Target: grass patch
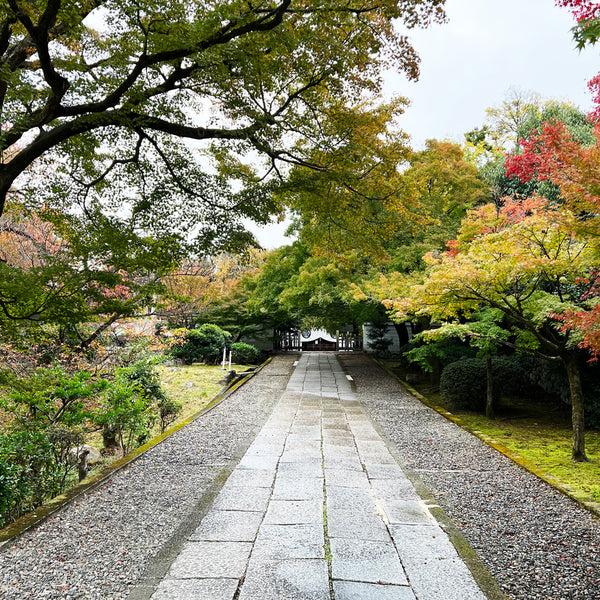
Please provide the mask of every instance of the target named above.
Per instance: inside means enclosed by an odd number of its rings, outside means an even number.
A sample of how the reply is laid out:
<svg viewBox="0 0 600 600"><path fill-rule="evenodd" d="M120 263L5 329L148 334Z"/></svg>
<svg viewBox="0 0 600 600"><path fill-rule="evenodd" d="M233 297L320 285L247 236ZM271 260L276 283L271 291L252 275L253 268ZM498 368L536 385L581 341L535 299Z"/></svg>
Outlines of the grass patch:
<svg viewBox="0 0 600 600"><path fill-rule="evenodd" d="M226 376L227 371L222 370L221 366L197 365L187 365L185 366L158 366L157 370L160 376L162 386L168 397L183 404L183 408L176 422L186 419L206 406L222 388L223 384L219 382ZM239 373L253 368L243 365L232 365L231 369Z"/></svg>
<svg viewBox="0 0 600 600"><path fill-rule="evenodd" d="M471 430L505 447L533 465L536 471L541 474L581 502L600 503L600 431L586 431L586 450L590 463L577 463L571 460L572 444L572 434L569 406L546 402L542 399L504 398L496 406L497 419L488 420L484 415L465 410L455 409L443 400L438 390L426 384L412 384L415 389L434 405L443 408L457 417ZM389 364L393 371L395 365Z"/></svg>

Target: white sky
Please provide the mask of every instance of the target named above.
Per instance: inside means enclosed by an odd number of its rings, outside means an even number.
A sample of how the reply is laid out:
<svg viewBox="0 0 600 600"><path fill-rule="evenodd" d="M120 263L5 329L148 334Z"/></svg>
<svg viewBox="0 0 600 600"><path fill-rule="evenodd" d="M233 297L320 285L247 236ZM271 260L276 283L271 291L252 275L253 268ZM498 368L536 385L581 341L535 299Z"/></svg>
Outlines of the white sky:
<svg viewBox="0 0 600 600"><path fill-rule="evenodd" d="M419 150L427 138L452 139L460 143L464 142L464 133L485 123L485 108L500 105L509 89L515 88L525 92L536 92L546 99L570 100L587 112L592 104L585 82L600 70L600 45L580 53L575 49L570 30L575 22L567 9L555 7L554 0L447 0L445 8L450 22L424 30L414 30L409 34L421 58L421 76L417 83L408 82L404 76L390 73L386 79L385 94L407 96L412 103L398 123L411 136L413 147ZM261 229L252 228L261 243L269 249L290 243L283 235L286 225L276 225Z"/></svg>
<svg viewBox="0 0 600 600"><path fill-rule="evenodd" d="M586 111L592 106L585 82L600 70L600 46L579 52L574 46L570 29L575 23L568 9L555 7L554 0L447 0L445 8L450 22L424 30L413 31L410 36L421 58L421 77L417 83L410 83L402 76L392 74L388 75L386 92L407 96L412 104L399 124L412 136L414 147L418 148L429 138L450 138L462 143L464 133L485 122L485 108L500 105L510 87L535 92L546 98L572 101Z"/></svg>

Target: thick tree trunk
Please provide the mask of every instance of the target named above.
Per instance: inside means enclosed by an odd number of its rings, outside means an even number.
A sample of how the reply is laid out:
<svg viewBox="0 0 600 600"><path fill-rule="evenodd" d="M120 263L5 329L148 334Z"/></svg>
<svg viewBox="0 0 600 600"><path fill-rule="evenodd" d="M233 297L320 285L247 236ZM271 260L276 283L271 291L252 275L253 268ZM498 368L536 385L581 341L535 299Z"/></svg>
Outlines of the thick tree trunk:
<svg viewBox="0 0 600 600"><path fill-rule="evenodd" d="M486 357L486 377L487 381L486 392L486 417L489 419L495 419L494 405L493 394L493 378L492 359L491 355Z"/></svg>
<svg viewBox="0 0 600 600"><path fill-rule="evenodd" d="M573 445L572 456L573 460L579 462L587 462L588 460L585 450L584 406L579 367L576 358L572 356L563 357L563 362L566 368L570 389L570 393L572 408Z"/></svg>

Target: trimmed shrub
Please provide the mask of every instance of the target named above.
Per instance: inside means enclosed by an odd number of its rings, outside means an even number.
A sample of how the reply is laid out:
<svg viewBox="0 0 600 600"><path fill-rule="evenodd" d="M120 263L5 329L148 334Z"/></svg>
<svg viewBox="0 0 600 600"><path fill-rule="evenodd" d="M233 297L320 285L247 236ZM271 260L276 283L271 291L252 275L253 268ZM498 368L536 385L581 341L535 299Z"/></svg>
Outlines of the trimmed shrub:
<svg viewBox="0 0 600 600"><path fill-rule="evenodd" d="M174 346L171 350L171 355L175 358L183 359L186 363L201 362L206 362L212 364L217 364L222 357L224 348L229 348L231 344L231 334L213 324L204 324L200 328L187 331L182 342Z"/></svg>
<svg viewBox="0 0 600 600"><path fill-rule="evenodd" d="M455 408L462 408L474 410L480 410L485 407L486 389L486 370L485 361L475 358L469 358L457 361L446 366L442 372L440 382L440 392L443 398Z"/></svg>
<svg viewBox="0 0 600 600"><path fill-rule="evenodd" d="M249 364L251 365L258 364L259 360L260 352L255 346L241 342L231 344L232 357L232 361L238 364Z"/></svg>
<svg viewBox="0 0 600 600"><path fill-rule="evenodd" d="M487 381L487 374L485 360L476 358L460 360L450 364L444 368L440 381L440 392L445 400L451 403L453 407L479 411L485 410ZM528 373L525 367L527 360L516 356L501 356L493 358L492 365L494 398L496 402L502 395L515 396L525 396L530 394L532 387Z"/></svg>

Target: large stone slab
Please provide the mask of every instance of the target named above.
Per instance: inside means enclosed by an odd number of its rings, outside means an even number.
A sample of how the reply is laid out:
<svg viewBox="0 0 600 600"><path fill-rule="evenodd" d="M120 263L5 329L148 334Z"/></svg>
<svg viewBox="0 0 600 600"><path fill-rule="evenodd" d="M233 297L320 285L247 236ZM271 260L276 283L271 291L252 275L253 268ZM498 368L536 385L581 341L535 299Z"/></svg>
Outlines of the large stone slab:
<svg viewBox="0 0 600 600"><path fill-rule="evenodd" d="M368 512L358 512L354 510L327 510L327 517L328 535L332 538L342 538L356 540L366 540L387 542L391 541L387 528L379 516Z"/></svg>
<svg viewBox="0 0 600 600"><path fill-rule="evenodd" d="M279 459L279 455L274 454L262 455L246 454L239 462L236 470L244 469L253 470L272 470L276 469Z"/></svg>
<svg viewBox="0 0 600 600"><path fill-rule="evenodd" d="M386 480L371 480L371 486L375 495L380 499L389 500L419 500L420 498L410 480L406 479L390 479Z"/></svg>
<svg viewBox="0 0 600 600"><path fill-rule="evenodd" d="M389 529L402 561L414 561L420 559L454 559L459 558L456 550L450 541L446 533L437 525L390 525Z"/></svg>
<svg viewBox="0 0 600 600"><path fill-rule="evenodd" d="M275 469L259 470L235 469L228 478L225 488L231 486L248 488L253 487L262 487L271 488L275 477Z"/></svg>
<svg viewBox="0 0 600 600"><path fill-rule="evenodd" d="M327 485L330 486L347 487L357 489L368 490L370 486L369 481L364 471L343 469L325 468L325 480Z"/></svg>
<svg viewBox="0 0 600 600"><path fill-rule="evenodd" d="M316 500L323 501L323 479L318 477L294 477L290 475L281 475L276 478L272 498L275 500Z"/></svg>
<svg viewBox="0 0 600 600"><path fill-rule="evenodd" d="M212 578L241 578L245 572L248 559L253 545L247 542L187 542L178 557L174 562L168 574L168 578L173 579Z"/></svg>
<svg viewBox="0 0 600 600"><path fill-rule="evenodd" d="M419 600L486 600L486 597L475 582L465 563L458 559L433 559L418 559L408 560L404 565L412 587Z"/></svg>
<svg viewBox="0 0 600 600"><path fill-rule="evenodd" d="M258 559L262 560L273 559L316 559L325 557L323 524L278 525L264 524L261 528L252 553L252 560Z"/></svg>
<svg viewBox="0 0 600 600"><path fill-rule="evenodd" d="M332 578L337 579L377 583L403 585L408 585L400 560L393 544L384 542L330 538L330 543L332 558Z"/></svg>
<svg viewBox="0 0 600 600"><path fill-rule="evenodd" d="M368 489L356 489L348 487L326 486L327 501L327 511L338 509L351 509L356 511L373 512L377 512L377 506L373 497Z"/></svg>
<svg viewBox="0 0 600 600"><path fill-rule="evenodd" d="M264 516L264 512L250 512L230 511L210 510L203 519L201 523L188 540L193 541L243 541L254 542L260 525Z"/></svg>
<svg viewBox="0 0 600 600"><path fill-rule="evenodd" d="M322 478L323 474L322 461L312 459L300 462L280 462L278 469L278 475L305 477L315 477Z"/></svg>
<svg viewBox="0 0 600 600"><path fill-rule="evenodd" d="M326 469L336 469L355 470L363 472L363 466L358 457L358 455L350 457L341 457L328 455L324 457L323 463Z"/></svg>
<svg viewBox="0 0 600 600"><path fill-rule="evenodd" d="M409 587L392 585L387 585L342 581L334 581L335 600L417 600Z"/></svg>
<svg viewBox="0 0 600 600"><path fill-rule="evenodd" d="M282 500L272 500L269 504L264 523L275 524L290 525L308 523L323 523L323 505L322 501L316 500L302 500L298 501Z"/></svg>
<svg viewBox="0 0 600 600"><path fill-rule="evenodd" d="M219 578L221 579L192 579L183 580L167 579L162 581L150 599L153 600L233 600L239 584L239 579Z"/></svg>
<svg viewBox="0 0 600 600"><path fill-rule="evenodd" d="M369 479L401 479L406 477L403 471L397 464L384 464L369 462L365 462L365 466Z"/></svg>
<svg viewBox="0 0 600 600"><path fill-rule="evenodd" d="M323 559L310 559L308 560L253 561L250 565L243 584L239 600L330 600L330 594L327 562Z"/></svg>
<svg viewBox="0 0 600 600"><path fill-rule="evenodd" d="M272 491L270 487L246 487L229 485L229 482L221 491L213 504L213 508L219 510L262 512L266 511L267 507Z"/></svg>

